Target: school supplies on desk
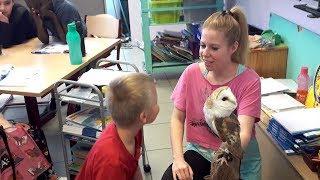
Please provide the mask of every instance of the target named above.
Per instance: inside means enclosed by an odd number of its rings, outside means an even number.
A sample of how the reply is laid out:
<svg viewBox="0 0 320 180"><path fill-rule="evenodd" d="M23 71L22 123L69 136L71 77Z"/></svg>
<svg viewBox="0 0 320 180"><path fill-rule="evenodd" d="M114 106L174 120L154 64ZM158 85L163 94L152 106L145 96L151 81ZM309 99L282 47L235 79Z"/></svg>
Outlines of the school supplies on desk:
<svg viewBox="0 0 320 180"><path fill-rule="evenodd" d="M14 66L10 64L3 64L5 65L0 65L0 81L4 80L10 73L14 68Z"/></svg>
<svg viewBox="0 0 320 180"><path fill-rule="evenodd" d="M287 110L292 109L304 108L304 105L298 101L287 94L282 93L280 94L274 94L266 96L262 96L261 101L262 101L262 105L266 107L275 112L279 112ZM266 113L268 114L267 111ZM263 111L263 108L262 109Z"/></svg>
<svg viewBox="0 0 320 180"><path fill-rule="evenodd" d="M287 91L285 90L289 90L289 88L281 83L272 78L264 78L262 79L261 80L261 95L265 95L277 93Z"/></svg>
<svg viewBox="0 0 320 180"><path fill-rule="evenodd" d="M10 71L2 75L3 78L0 81L0 86L27 86L35 82L40 78L40 74L42 73L40 69L26 68L18 68L8 65L2 65L1 64L0 69L7 69L3 71L1 72L3 72L7 70ZM9 70L8 69L9 67L11 69Z"/></svg>
<svg viewBox="0 0 320 180"><path fill-rule="evenodd" d="M69 49L68 46L68 45L55 42L52 42L51 44L40 46L42 47L38 48L31 52L33 54L56 54L67 53Z"/></svg>
<svg viewBox="0 0 320 180"><path fill-rule="evenodd" d="M308 109L298 109L282 112L272 114L272 117L278 122L292 135L299 134L315 130L320 130L320 108L310 108Z"/></svg>
<svg viewBox="0 0 320 180"><path fill-rule="evenodd" d="M117 71L101 69L90 69L90 70L86 72L79 78L78 82L84 83L93 84L97 86L109 85L110 82L114 79L123 75L128 74L133 72ZM100 78L97 78L98 77Z"/></svg>

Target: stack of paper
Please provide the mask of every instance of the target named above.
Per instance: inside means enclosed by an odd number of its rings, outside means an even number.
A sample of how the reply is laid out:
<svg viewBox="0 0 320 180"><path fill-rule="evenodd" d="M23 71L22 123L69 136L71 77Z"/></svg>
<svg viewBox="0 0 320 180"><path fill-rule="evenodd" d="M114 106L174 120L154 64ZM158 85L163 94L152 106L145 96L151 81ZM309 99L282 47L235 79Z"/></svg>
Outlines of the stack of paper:
<svg viewBox="0 0 320 180"><path fill-rule="evenodd" d="M261 79L261 94L264 95L272 94L282 92L288 90L289 90L289 88L281 83L272 78L264 78L266 79Z"/></svg>
<svg viewBox="0 0 320 180"><path fill-rule="evenodd" d="M265 108L269 109L274 112L279 112L287 110L292 109L304 108L304 105L295 99L290 96L286 94L280 93L282 94L273 94L266 96L262 96L261 100L262 102L262 111ZM268 114L267 111L266 113Z"/></svg>
<svg viewBox="0 0 320 180"><path fill-rule="evenodd" d="M282 112L276 113L272 115L274 119L282 125L290 134L294 135L316 130L320 130L320 108L311 108L307 109L299 109Z"/></svg>
<svg viewBox="0 0 320 180"><path fill-rule="evenodd" d="M272 115L273 117L269 122L267 130L278 144L284 151L287 155L297 154L301 153L301 149L306 146L315 145L320 145L320 108L311 108L309 109L298 109L282 112L276 113Z"/></svg>
<svg viewBox="0 0 320 180"><path fill-rule="evenodd" d="M128 74L133 72L117 71L102 69L90 69L89 71L84 73L79 79L78 82L90 84L96 85L98 86L109 85L110 82L114 79L123 75ZM98 77L100 78L97 78Z"/></svg>
<svg viewBox="0 0 320 180"><path fill-rule="evenodd" d="M13 68L4 76L6 77L1 78L0 82L0 86L27 86L33 83L39 79L40 78L40 74L42 73L40 69L30 68ZM0 70L1 68L3 66L0 66Z"/></svg>

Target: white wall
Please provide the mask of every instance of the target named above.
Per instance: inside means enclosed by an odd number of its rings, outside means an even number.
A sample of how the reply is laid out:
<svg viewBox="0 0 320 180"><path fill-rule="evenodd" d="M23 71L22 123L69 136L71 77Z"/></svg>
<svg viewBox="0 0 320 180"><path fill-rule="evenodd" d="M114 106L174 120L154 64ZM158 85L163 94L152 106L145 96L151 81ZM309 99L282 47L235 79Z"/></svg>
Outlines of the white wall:
<svg viewBox="0 0 320 180"><path fill-rule="evenodd" d="M136 0L129 0L128 4L129 8L130 20L130 24L131 36L132 44L135 45L137 40L141 42L142 42L142 28L141 9L141 5L140 1ZM163 29L177 31L177 30L181 30L186 26L184 25L168 25L164 26L160 25L162 26L150 26L150 39L153 39L155 36L157 31L162 31Z"/></svg>
<svg viewBox="0 0 320 180"><path fill-rule="evenodd" d="M300 0L302 1L294 0L247 0L245 1L237 0L236 4L244 8L246 15L248 19L248 23L262 29L268 29L269 25L269 17L271 12L272 12L288 20L314 32L320 35L320 22L319 18L309 18L306 16L310 13L305 12L293 7L293 5L298 4L307 4L316 6L318 2L311 0Z"/></svg>

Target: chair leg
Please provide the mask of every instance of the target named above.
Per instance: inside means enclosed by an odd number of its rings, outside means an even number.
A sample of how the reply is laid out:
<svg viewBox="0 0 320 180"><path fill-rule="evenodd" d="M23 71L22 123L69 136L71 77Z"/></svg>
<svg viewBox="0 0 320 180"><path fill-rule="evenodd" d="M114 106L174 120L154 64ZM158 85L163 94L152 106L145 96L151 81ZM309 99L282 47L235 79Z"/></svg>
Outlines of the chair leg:
<svg viewBox="0 0 320 180"><path fill-rule="evenodd" d="M117 47L117 60L120 60L120 51L121 45L120 43ZM118 69L122 71L122 69L120 65L121 64L117 64Z"/></svg>

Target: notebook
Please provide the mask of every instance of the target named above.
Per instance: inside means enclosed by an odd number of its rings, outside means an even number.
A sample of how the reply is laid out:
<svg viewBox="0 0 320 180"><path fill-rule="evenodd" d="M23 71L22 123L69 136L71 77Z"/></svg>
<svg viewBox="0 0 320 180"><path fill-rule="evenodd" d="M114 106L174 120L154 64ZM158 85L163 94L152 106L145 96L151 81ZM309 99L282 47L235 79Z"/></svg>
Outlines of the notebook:
<svg viewBox="0 0 320 180"><path fill-rule="evenodd" d="M289 133L293 135L300 134L311 131L316 130L320 130L320 108L309 108L307 109L298 109L287 111L272 114L273 118L283 126Z"/></svg>

